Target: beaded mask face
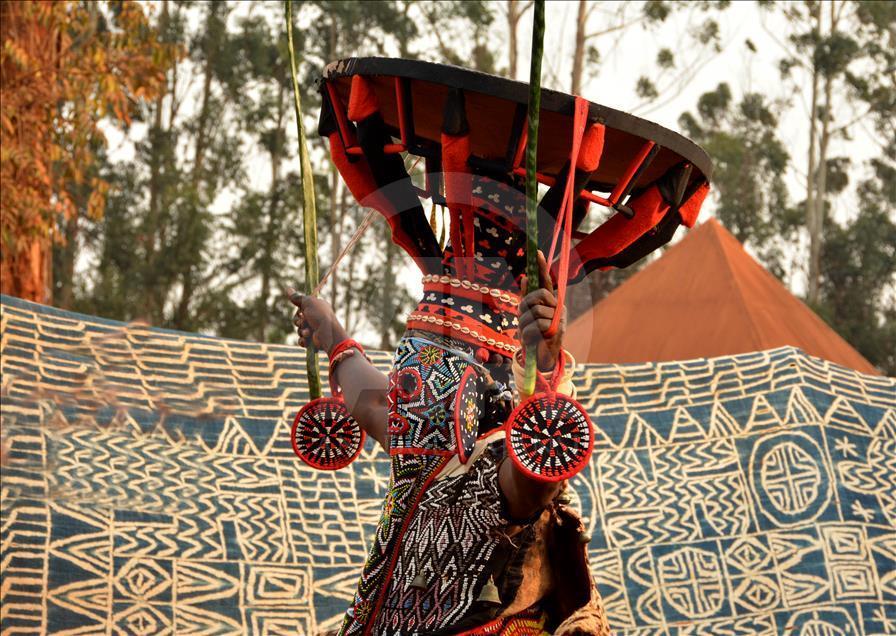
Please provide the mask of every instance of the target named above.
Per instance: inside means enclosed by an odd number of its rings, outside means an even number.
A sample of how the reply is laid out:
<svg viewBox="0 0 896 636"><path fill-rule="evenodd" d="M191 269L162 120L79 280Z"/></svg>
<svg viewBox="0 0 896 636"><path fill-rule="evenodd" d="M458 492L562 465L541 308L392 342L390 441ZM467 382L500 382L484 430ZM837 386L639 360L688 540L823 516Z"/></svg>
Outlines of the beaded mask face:
<svg viewBox="0 0 896 636"><path fill-rule="evenodd" d="M465 447L471 447L478 433L478 416L482 399L477 380L479 376L478 366L470 356L418 337L409 337L402 340L396 353L395 363L390 378L389 401L390 453L395 454L415 450L431 454L451 455Z"/></svg>

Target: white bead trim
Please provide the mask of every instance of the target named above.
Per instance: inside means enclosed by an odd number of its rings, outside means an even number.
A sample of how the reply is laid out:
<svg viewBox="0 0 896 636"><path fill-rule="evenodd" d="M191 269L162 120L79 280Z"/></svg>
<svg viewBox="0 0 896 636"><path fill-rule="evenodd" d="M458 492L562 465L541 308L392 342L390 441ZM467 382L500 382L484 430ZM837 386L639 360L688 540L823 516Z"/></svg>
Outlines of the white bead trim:
<svg viewBox="0 0 896 636"><path fill-rule="evenodd" d="M513 354L519 347L504 343L492 338L483 335L461 324L439 318L434 316L416 313L411 313L408 318L408 321L417 320L427 323L434 324L439 326L448 327L470 336L481 342Z"/></svg>
<svg viewBox="0 0 896 636"><path fill-rule="evenodd" d="M452 278L446 275L424 275L422 279L424 284L430 282L434 282L449 285L456 288L461 288L471 290L481 294L491 296L503 302L512 306L517 306L519 303L519 297L503 290L489 288L474 282Z"/></svg>

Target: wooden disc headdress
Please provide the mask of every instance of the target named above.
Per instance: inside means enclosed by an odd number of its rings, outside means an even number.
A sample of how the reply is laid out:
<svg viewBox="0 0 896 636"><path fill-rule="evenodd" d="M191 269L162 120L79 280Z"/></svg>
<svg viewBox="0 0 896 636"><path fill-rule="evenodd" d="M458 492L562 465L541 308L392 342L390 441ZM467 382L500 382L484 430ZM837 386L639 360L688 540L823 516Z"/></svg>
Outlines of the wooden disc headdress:
<svg viewBox="0 0 896 636"><path fill-rule="evenodd" d="M452 174L475 173L510 181L525 176L524 153L526 144L527 84L461 68L413 60L382 58L351 58L328 64L319 85L323 102L318 132L329 139L331 156L356 200L383 213L391 226L393 238L426 272L439 261L424 262L425 257L442 256L417 197L433 199L438 203L462 201L464 192L452 192ZM669 241L679 225L693 226L708 189L712 163L703 149L684 137L647 120L564 93L544 89L541 94L537 163L537 181L548 186L562 185L552 198L561 198L568 178L573 182L570 255L567 277L574 282L596 268L626 267ZM403 152L424 157L428 182L421 188L412 184L399 157ZM610 212L591 232L578 232L591 202ZM561 228L563 209L554 209L543 198L541 205ZM568 174L575 139L579 140L571 180ZM559 277L560 248L553 263L554 277ZM440 174L448 175L443 198Z"/></svg>
<svg viewBox="0 0 896 636"><path fill-rule="evenodd" d="M668 242L680 225L692 227L710 187L711 161L702 149L684 137L644 119L567 94L541 89L538 78L531 85L461 68L413 60L381 58L350 58L328 64L319 83L322 105L318 133L329 139L331 157L357 202L381 212L391 226L393 240L412 257L424 274L439 274L442 252L419 201L422 197L449 209L454 253L474 252L469 175L490 177L527 192L530 201L535 201L535 181L550 188L539 204L541 213L533 223L534 205L530 204L526 232L543 238L560 306L564 302L567 283L581 279L591 270L626 267ZM566 479L586 465L594 441L589 418L583 407L541 382L536 393L517 408L507 422L508 452L524 471L544 480ZM414 185L401 158L405 153L424 158L426 183ZM568 444L553 434L550 452L536 453L536 439L546 449L545 426L569 431ZM581 231L592 202L605 211L588 232ZM534 383L534 364L527 365L527 382ZM534 124L528 114L530 103L536 103ZM550 332L556 329L562 312L557 311ZM537 71L533 64L533 77L540 78L540 53ZM530 280L534 252L530 241Z"/></svg>

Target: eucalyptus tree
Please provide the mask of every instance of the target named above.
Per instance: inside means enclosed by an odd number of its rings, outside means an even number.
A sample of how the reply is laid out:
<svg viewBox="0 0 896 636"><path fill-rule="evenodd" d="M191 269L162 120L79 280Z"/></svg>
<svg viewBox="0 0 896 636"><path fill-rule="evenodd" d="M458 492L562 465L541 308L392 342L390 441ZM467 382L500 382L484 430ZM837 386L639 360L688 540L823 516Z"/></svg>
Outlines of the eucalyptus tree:
<svg viewBox="0 0 896 636"><path fill-rule="evenodd" d="M163 41L181 44L188 52L187 58L171 65L165 76L165 88L141 116L146 135L134 140L131 157L107 162L105 170L112 185L103 217L90 230L96 266L76 304L89 311L122 319L144 318L154 324L186 329L208 328L210 324L192 311L209 292L209 258L214 222L211 208L218 194L243 179L235 114L224 88L230 37L226 28L230 7L222 3L206 3L197 8L186 2L164 2L157 23ZM196 15L197 27L189 27L190 15Z"/></svg>
<svg viewBox="0 0 896 636"><path fill-rule="evenodd" d="M704 94L698 100L695 113L687 112L680 117L679 124L688 136L704 147L713 159L714 169L712 186L716 202L713 208L714 215L730 230L739 241L750 246L768 268L780 278L784 278L787 272L783 243L794 238L799 221L790 212L785 176L790 157L778 134L778 118L772 104L760 93L748 93L736 100L728 83L720 83L715 89Z"/></svg>
<svg viewBox="0 0 896 636"><path fill-rule="evenodd" d="M783 83L791 86L807 107L807 155L800 165L805 185L804 214L809 246L807 269L807 300L814 305L820 301L822 268L821 261L829 199L838 189L831 179L831 170L849 154L834 156L837 146L845 148L859 127L875 122L877 141L884 150L892 141L896 107L896 81L893 70L896 65L896 3L853 0L807 0L787 3L759 2L763 9L783 19L784 32L767 29L780 47L779 69Z"/></svg>

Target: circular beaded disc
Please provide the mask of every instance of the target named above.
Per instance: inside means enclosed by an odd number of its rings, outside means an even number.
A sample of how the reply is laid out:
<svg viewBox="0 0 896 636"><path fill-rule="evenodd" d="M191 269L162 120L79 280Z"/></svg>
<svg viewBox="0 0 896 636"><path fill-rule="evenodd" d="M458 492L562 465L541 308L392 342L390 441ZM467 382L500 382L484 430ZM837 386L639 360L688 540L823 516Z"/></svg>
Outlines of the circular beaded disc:
<svg viewBox="0 0 896 636"><path fill-rule="evenodd" d="M590 459L594 440L592 423L587 413L579 403L565 395L554 393L537 393L521 403L508 417L506 444L508 455L521 470L536 479L551 482L569 479L583 469Z"/></svg>
<svg viewBox="0 0 896 636"><path fill-rule="evenodd" d="M354 420L341 398L323 397L311 401L299 411L293 423L291 439L294 451L301 460L312 467L323 470L337 470L350 464L359 454L364 444L365 434L358 423Z"/></svg>
<svg viewBox="0 0 896 636"><path fill-rule="evenodd" d="M475 368L471 366L465 370L461 380L454 407L454 424L460 462L465 464L473 451L479 431L479 425L483 412L483 398L479 380Z"/></svg>

